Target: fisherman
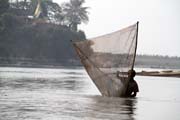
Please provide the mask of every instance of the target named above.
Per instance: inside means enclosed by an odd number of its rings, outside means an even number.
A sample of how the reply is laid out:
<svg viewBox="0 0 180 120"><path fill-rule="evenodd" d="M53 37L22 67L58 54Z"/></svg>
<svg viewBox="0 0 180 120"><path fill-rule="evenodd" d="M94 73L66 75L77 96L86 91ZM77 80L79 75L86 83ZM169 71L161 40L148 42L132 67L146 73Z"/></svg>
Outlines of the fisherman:
<svg viewBox="0 0 180 120"><path fill-rule="evenodd" d="M128 77L129 81L126 92L125 96L128 97L135 97L137 93L138 91L139 93L139 90L138 85L134 79L134 78L136 74L135 70L129 70L128 73Z"/></svg>

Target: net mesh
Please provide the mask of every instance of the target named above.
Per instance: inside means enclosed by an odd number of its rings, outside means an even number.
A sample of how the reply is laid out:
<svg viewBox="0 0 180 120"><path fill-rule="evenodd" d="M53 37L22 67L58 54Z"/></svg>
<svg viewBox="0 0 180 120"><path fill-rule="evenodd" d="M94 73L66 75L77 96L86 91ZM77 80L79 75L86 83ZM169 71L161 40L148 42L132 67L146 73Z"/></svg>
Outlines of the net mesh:
<svg viewBox="0 0 180 120"><path fill-rule="evenodd" d="M74 42L74 46L81 60L81 61L90 77L93 81L103 96L123 96L125 92L128 82L127 76L127 72L131 69L133 69L135 56L136 52L137 41L136 36L137 38L137 24L135 24L128 27L118 31L98 37L83 41L78 42Z"/></svg>

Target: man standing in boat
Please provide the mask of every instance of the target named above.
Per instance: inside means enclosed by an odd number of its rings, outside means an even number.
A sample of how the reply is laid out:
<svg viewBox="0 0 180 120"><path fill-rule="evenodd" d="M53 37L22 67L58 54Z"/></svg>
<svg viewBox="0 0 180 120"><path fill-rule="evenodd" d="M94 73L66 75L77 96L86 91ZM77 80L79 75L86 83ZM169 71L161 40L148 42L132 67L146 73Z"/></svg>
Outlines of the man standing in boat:
<svg viewBox="0 0 180 120"><path fill-rule="evenodd" d="M128 73L128 77L129 81L125 95L127 97L135 97L137 93L138 92L139 92L138 84L137 83L134 79L134 78L136 74L135 70L129 70Z"/></svg>

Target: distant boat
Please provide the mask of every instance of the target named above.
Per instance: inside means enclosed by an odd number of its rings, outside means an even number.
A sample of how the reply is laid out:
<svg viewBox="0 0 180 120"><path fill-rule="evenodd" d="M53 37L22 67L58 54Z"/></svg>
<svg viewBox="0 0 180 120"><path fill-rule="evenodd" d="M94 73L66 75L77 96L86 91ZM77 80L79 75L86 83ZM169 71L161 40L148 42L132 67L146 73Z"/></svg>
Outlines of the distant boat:
<svg viewBox="0 0 180 120"><path fill-rule="evenodd" d="M73 44L78 55L88 74L103 96L115 97L119 97L124 96L126 91L129 80L127 74L128 71L133 69L135 60L137 46L138 32L138 21L137 23L125 28L112 33L86 40L73 42Z"/></svg>
<svg viewBox="0 0 180 120"><path fill-rule="evenodd" d="M168 70L164 71L145 71L137 72L137 75L144 76L150 76L163 77L180 77L180 71L178 70Z"/></svg>

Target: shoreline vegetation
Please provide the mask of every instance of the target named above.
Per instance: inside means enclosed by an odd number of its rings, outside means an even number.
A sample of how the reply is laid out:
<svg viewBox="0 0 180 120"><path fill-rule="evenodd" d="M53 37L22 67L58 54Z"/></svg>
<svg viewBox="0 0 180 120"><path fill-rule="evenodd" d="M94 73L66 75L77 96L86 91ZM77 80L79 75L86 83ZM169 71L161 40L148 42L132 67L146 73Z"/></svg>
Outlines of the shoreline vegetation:
<svg viewBox="0 0 180 120"><path fill-rule="evenodd" d="M38 2L33 0L15 0L17 1L0 0L0 61L0 66L24 66L30 67L43 66L41 67L48 66L58 66L67 65L73 62L76 58L74 50L72 46L71 40L85 40L86 38L84 31L78 29L78 25L82 23L87 23L89 19L87 15L88 11L87 12L88 7L83 7L85 0L72 0L68 2L65 2L61 5L58 4L50 0ZM42 8L38 10L39 15L34 14L39 5Z"/></svg>
<svg viewBox="0 0 180 120"><path fill-rule="evenodd" d="M72 59L66 58L60 60L54 59L41 59L23 58L10 58L0 57L0 66L20 67L44 67L57 68L63 66L82 66L79 59L77 58L70 58ZM136 56L135 67L140 68L145 68L170 69L180 69L180 57L170 57L166 56L150 55L138 55Z"/></svg>

